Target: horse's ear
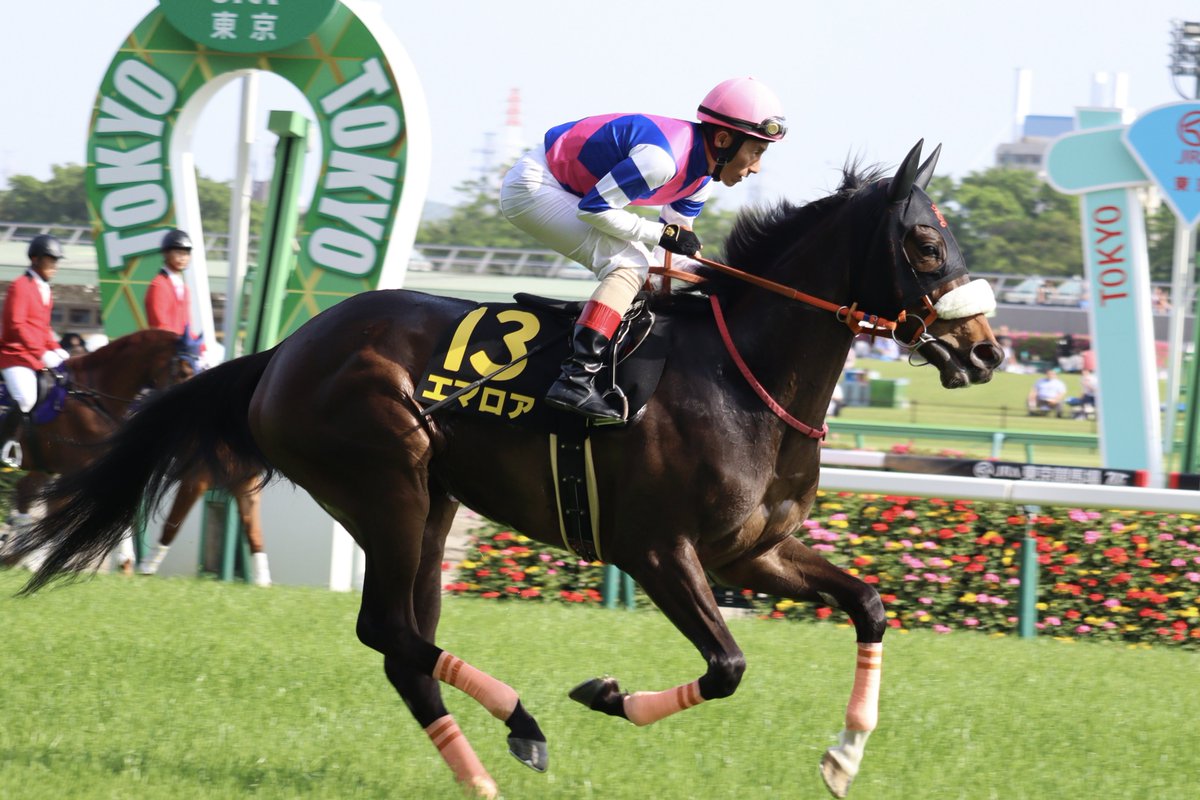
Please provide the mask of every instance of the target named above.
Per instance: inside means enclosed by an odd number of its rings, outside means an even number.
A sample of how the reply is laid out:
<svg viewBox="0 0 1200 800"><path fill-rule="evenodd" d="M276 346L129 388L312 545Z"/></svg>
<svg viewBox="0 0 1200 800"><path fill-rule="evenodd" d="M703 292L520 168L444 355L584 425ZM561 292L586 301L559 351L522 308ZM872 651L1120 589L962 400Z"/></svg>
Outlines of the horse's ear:
<svg viewBox="0 0 1200 800"><path fill-rule="evenodd" d="M917 174L920 155L924 140L920 139L910 151L901 164L891 182L889 190L889 202L895 203L907 199L911 192Z"/></svg>
<svg viewBox="0 0 1200 800"><path fill-rule="evenodd" d="M926 190L933 175L940 155L941 145L939 143L933 152L920 167L917 172L914 185L923 191Z"/></svg>

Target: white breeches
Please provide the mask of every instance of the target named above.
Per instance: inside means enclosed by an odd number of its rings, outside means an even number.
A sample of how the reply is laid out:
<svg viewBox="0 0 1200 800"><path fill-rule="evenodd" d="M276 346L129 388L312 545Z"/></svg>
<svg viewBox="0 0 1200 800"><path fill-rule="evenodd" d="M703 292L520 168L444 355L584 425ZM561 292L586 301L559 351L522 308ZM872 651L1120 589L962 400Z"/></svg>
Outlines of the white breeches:
<svg viewBox="0 0 1200 800"><path fill-rule="evenodd" d="M578 217L579 198L563 188L550 172L545 160L544 149L539 146L523 156L506 174L500 192L500 208L505 217L519 228L558 252L590 269L601 280L615 269L629 269L636 272L636 283L640 285L648 274L648 268L654 262L648 248L643 243L627 241L608 235Z"/></svg>
<svg viewBox="0 0 1200 800"><path fill-rule="evenodd" d="M37 398L37 380L36 373L33 369L22 366L7 367L1 371L9 392L22 411L28 413L33 407Z"/></svg>

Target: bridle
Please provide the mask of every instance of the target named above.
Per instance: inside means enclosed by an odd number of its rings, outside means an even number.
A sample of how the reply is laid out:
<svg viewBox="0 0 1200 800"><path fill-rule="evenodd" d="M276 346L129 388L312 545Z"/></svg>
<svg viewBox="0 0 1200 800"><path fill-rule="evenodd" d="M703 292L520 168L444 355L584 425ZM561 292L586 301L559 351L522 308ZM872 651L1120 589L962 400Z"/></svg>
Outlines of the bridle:
<svg viewBox="0 0 1200 800"><path fill-rule="evenodd" d="M840 324L844 324L856 335L862 333L873 337L886 332L899 344L910 349L909 361L917 365L911 359L923 346L937 342L927 330L938 318L951 319L987 312L987 303L982 296L986 293L994 309L990 286L983 279L972 281L965 275L946 281L921 297L925 312L923 316L913 316L920 326L906 343L896 338L897 329L911 318L903 308L895 320L859 310L856 302L849 306L836 304L773 281L716 261L696 255L691 258L701 264L784 297L833 313ZM712 293L709 298L718 330L728 353L747 382L768 408L789 426L811 439L825 439L828 432L827 423L814 427L795 418L771 396L754 375L738 351L726 326L717 296ZM671 254L667 253L663 267L650 267L650 272L664 277L662 291L670 292L669 279L674 278L693 284L703 284L706 279L702 276L671 268ZM955 291L967 291L974 285L976 295L962 303L947 302Z"/></svg>
<svg viewBox="0 0 1200 800"><path fill-rule="evenodd" d="M897 328L909 320L908 311L902 310L895 320L860 310L856 302L849 305L837 304L797 290L785 285L713 260L696 255L691 258L701 264L784 297L833 313L839 322L846 325L855 335L862 334L877 336L887 332L895 339ZM896 339L897 343L910 348L918 347L934 339L928 333L929 326L940 317L935 302L928 293L920 299L925 308L925 315L914 317L920 324L914 336L906 342ZM675 269L670 266L670 254L667 253L667 264L662 267L651 267L649 271L668 279L673 278L694 284L701 284L706 280L701 276ZM955 286L938 294L939 298L950 292Z"/></svg>

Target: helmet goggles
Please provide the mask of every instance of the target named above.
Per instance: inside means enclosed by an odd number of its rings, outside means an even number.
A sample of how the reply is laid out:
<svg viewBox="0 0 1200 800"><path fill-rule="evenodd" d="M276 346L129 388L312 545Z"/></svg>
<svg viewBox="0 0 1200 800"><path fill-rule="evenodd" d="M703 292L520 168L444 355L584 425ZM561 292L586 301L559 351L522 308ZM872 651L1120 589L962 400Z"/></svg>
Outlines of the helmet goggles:
<svg viewBox="0 0 1200 800"><path fill-rule="evenodd" d="M778 140L783 138L787 132L786 121L784 117L778 116L769 117L757 123L753 123L746 120L736 118L716 111L702 104L698 110L703 113L733 127L770 140Z"/></svg>

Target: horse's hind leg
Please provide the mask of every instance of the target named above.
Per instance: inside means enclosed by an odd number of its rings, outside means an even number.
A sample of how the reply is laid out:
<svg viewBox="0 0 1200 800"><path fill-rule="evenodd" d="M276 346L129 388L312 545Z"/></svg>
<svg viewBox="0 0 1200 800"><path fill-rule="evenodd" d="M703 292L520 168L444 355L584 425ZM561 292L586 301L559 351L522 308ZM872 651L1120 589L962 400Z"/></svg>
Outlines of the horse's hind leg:
<svg viewBox="0 0 1200 800"><path fill-rule="evenodd" d="M440 609L440 568L445 536L453 517L455 502L443 494L427 495L423 487L398 490L395 481L379 492L360 487L371 508L355 516L351 528L367 556L362 605L357 628L360 640L383 654L386 675L460 781L482 797L496 797L497 787L442 702L439 680L467 693L510 727L509 746L514 756L536 770L545 770L547 762L545 739L532 716L526 712L513 689L433 644Z"/></svg>
<svg viewBox="0 0 1200 800"><path fill-rule="evenodd" d="M822 775L831 793L838 797L845 797L860 767L867 738L877 725L882 661L882 641L886 626L885 610L878 594L872 587L834 566L793 537L788 537L773 548L753 558L742 560L714 573L714 578L726 585L802 601L821 601L846 611L855 627L858 641L855 677L838 745L828 750L821 763Z"/></svg>
<svg viewBox="0 0 1200 800"><path fill-rule="evenodd" d="M707 672L697 680L664 691L623 693L613 678L596 678L581 684L571 691L570 697L592 709L628 719L638 725L646 725L707 700L729 697L736 690L745 668L744 657L726 626L709 586L703 569L690 542L681 540L668 550L646 552L626 563L616 563L637 581L660 609L702 654L708 663Z"/></svg>

